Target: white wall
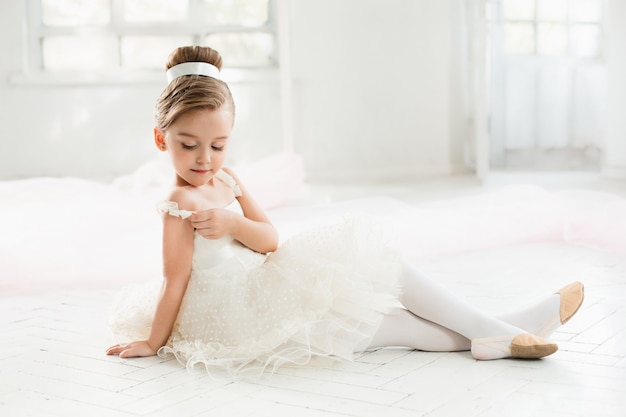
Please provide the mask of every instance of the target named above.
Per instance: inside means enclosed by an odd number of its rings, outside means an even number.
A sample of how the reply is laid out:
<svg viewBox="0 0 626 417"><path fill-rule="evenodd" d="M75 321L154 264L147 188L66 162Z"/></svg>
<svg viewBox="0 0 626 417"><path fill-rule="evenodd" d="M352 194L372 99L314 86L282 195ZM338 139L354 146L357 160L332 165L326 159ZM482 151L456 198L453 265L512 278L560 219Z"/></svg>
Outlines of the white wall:
<svg viewBox="0 0 626 417"><path fill-rule="evenodd" d="M437 174L447 174L462 167L459 143L463 138L451 136L451 130L459 121L450 119L453 113L451 63L452 1L410 0L297 0L291 2L291 37L294 90L296 148L304 157L310 179L319 181L388 180Z"/></svg>
<svg viewBox="0 0 626 417"><path fill-rule="evenodd" d="M452 9L459 0L290 0L291 52L293 75L293 124L295 148L304 158L309 180L317 182L344 180L382 180L448 173L462 170L463 119L454 100L460 87L453 68L454 23ZM10 74L21 73L25 51L21 37L25 10L22 0L4 0L0 6L0 46L4 54L0 66L0 114L3 131L0 155L0 180L37 176L79 176L107 178L130 172L142 163L157 156L152 143L153 105L164 83L123 84L102 86L46 86L9 83ZM279 82L272 80L261 83L231 84L238 107L233 154L234 161L244 161L268 155L279 150L281 145L280 102Z"/></svg>

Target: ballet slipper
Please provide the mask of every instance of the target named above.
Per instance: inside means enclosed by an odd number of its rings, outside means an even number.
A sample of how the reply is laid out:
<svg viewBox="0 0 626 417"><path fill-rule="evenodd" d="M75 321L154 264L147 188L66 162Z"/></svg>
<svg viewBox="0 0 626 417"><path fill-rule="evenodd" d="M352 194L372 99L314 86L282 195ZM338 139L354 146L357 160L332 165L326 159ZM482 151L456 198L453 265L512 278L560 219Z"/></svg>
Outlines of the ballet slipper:
<svg viewBox="0 0 626 417"><path fill-rule="evenodd" d="M546 324L536 335L542 337L546 337L553 333L557 328L569 321L574 314L578 311L584 299L584 285L580 282L576 281L567 285L554 293L560 295L560 302L559 317L555 317L552 321Z"/></svg>
<svg viewBox="0 0 626 417"><path fill-rule="evenodd" d="M492 337L472 339L471 344L471 351L474 358L478 360L490 360L506 358L537 359L550 355L558 350L558 346L554 343L550 341L540 337L526 333L515 336L510 336Z"/></svg>

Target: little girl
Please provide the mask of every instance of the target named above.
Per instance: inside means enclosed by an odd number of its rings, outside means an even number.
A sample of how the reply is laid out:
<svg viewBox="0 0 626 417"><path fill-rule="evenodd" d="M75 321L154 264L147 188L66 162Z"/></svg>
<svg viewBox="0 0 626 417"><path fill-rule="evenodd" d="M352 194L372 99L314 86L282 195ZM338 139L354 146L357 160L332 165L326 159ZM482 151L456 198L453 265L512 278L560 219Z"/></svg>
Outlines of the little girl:
<svg viewBox="0 0 626 417"><path fill-rule="evenodd" d="M154 140L158 149L169 153L177 178L168 200L157 206L163 217L163 280L160 292L154 299L139 305L128 297L118 301L111 320L116 331L139 341L111 346L106 354L127 357L173 355L189 368L201 363L209 372L226 371L234 377L259 375L285 364L306 364L315 356L351 359L354 353L378 347L401 346L430 351L470 350L475 359L540 358L556 352L557 345L545 339L578 310L583 300L583 285L575 282L522 311L496 317L481 312L426 277L385 245L373 226L359 218L301 233L278 246L278 235L271 222L234 173L223 166L236 109L228 85L219 79L222 60L218 52L208 47L193 46L177 48L170 56L166 66L169 83L157 102Z"/></svg>

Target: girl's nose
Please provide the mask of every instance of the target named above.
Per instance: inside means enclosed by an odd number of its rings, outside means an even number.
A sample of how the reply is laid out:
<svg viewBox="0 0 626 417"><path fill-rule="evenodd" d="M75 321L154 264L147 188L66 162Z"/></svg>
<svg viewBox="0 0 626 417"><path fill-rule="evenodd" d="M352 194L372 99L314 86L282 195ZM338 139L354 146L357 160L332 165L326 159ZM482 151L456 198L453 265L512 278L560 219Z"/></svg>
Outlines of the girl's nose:
<svg viewBox="0 0 626 417"><path fill-rule="evenodd" d="M208 150L203 150L199 153L197 161L199 162L197 163L207 163L211 161L210 152L210 150L206 149Z"/></svg>

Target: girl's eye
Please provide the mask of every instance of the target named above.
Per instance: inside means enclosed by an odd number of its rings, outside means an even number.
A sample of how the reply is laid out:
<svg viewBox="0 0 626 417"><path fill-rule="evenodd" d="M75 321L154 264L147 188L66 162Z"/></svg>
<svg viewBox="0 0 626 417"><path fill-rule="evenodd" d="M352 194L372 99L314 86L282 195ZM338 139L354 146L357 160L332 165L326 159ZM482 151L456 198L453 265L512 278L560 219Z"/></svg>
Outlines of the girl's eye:
<svg viewBox="0 0 626 417"><path fill-rule="evenodd" d="M216 151L223 151L224 147L222 146L220 147L216 146L212 146L212 149Z"/></svg>
<svg viewBox="0 0 626 417"><path fill-rule="evenodd" d="M197 146L195 145L190 145L182 144L182 148L188 150L194 149Z"/></svg>

